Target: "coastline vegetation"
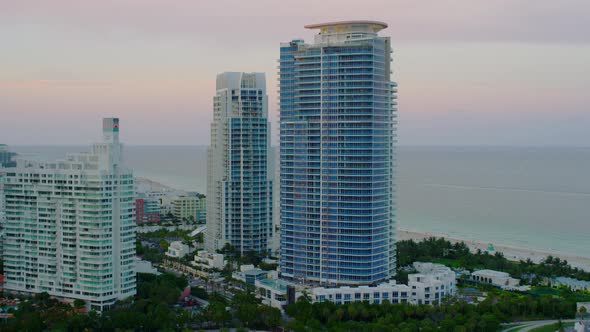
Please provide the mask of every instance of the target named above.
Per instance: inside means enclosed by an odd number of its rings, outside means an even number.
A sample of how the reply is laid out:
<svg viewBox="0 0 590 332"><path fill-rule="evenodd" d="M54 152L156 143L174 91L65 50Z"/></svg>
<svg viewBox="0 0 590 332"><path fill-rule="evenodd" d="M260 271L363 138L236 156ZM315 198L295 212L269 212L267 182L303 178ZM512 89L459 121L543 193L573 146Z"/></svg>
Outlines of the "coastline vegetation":
<svg viewBox="0 0 590 332"><path fill-rule="evenodd" d="M537 265L529 259L525 261L514 261L507 259L500 251L490 255L487 251L471 252L464 242L454 243L444 239L431 237L420 242L409 240L396 242L397 249L398 265L403 267L411 264L415 261L437 262L453 268L464 268L469 270L484 269L491 269L509 273L512 277L529 280L532 285L540 284L544 278L552 278L562 276L582 280L590 281L590 272L570 266L568 262L556 257L549 256Z"/></svg>
<svg viewBox="0 0 590 332"><path fill-rule="evenodd" d="M305 296L285 308L288 317L284 320L279 310L261 304L251 291L235 291L232 299L217 293L208 293L201 287L191 287L191 294L208 302L208 306L197 309L185 308L178 304L181 292L188 284L186 279L169 273L160 275L138 274L137 293L135 297L117 303L112 309L101 314L94 312L84 313L79 302L72 305L60 302L43 293L23 302L18 310L10 309L15 318L0 321L0 331L42 331L46 330L91 331L137 330L142 331L176 331L200 329L225 329L233 327L240 329L265 329L274 330L280 327L294 331L499 331L504 323L532 320L559 319L575 318L577 302L590 301L590 295L563 288L554 288L536 285L528 292L515 292L484 286L486 298L478 303L471 303L464 297L448 298L438 306L383 303L379 304L360 302L337 305L331 302L311 303ZM421 242L401 241L397 244L399 266L407 266L416 261L433 261L457 268L478 269L493 269L507 272L516 277L529 277L535 281L556 276L566 276L582 279L589 277L589 273L572 267L564 261L551 257L546 258L540 265L527 261L513 262L498 253L493 255L483 252L471 253L464 243L453 244L443 239L430 238ZM238 254L231 246L223 250L233 261L263 264L263 255L252 253ZM143 247L138 240L138 254L149 255L152 250L161 252L162 248ZM402 276L409 271L401 267L398 279Z"/></svg>

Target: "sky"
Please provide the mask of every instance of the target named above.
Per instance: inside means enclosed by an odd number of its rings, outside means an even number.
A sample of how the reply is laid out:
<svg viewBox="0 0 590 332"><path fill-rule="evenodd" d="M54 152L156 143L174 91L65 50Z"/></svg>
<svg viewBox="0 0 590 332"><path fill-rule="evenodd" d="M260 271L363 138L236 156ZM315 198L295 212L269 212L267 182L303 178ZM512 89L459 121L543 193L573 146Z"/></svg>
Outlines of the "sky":
<svg viewBox="0 0 590 332"><path fill-rule="evenodd" d="M268 0L17 0L0 0L0 143L19 145L87 144L100 139L101 117L118 116L121 120L121 139L129 145L208 145L216 74L225 71L266 72L270 119L273 124L273 145L278 141L277 69L280 43L299 38L312 42L315 31L302 28L307 24L339 20L366 19L382 21L390 25L379 34L391 37L394 49L393 78L398 84L399 145L590 146L590 0L504 0L484 1L462 0L368 0L360 1L306 0L290 1Z"/></svg>

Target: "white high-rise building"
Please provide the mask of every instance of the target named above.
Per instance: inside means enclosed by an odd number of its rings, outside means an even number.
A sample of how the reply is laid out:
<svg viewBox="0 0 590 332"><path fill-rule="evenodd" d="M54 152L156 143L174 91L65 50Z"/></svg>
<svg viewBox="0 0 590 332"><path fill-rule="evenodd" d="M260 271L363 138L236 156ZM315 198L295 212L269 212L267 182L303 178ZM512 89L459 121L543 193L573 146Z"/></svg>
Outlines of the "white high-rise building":
<svg viewBox="0 0 590 332"><path fill-rule="evenodd" d="M4 209L3 185L3 179L5 175L5 174L4 170L0 169L0 255L1 257L3 251L4 231L5 214Z"/></svg>
<svg viewBox="0 0 590 332"><path fill-rule="evenodd" d="M67 155L66 159L50 162L17 159L16 167L7 169L4 181L6 215L4 253L5 290L20 293L35 293L46 292L61 299L83 299L91 310L106 310L118 300L134 295L136 291L135 258L134 183L133 172L122 165L122 146L119 142L119 122L117 118L104 118L103 123L103 142L95 144L90 153Z"/></svg>
<svg viewBox="0 0 590 332"><path fill-rule="evenodd" d="M208 151L207 213L206 212L207 228L205 240L206 249L210 252L214 252L228 243L242 253L249 251L267 251L272 234L272 175L269 171L269 138L268 107L264 73L225 72L217 76L217 91L214 100L214 117L211 127L211 144Z"/></svg>

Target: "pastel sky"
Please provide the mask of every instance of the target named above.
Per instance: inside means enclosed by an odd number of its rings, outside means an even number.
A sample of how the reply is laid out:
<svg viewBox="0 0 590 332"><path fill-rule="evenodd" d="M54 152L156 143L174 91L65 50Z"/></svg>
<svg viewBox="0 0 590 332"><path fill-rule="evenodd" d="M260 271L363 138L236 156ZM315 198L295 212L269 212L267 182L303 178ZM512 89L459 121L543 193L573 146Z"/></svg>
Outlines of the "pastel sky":
<svg viewBox="0 0 590 332"><path fill-rule="evenodd" d="M279 44L298 37L312 41L314 31L303 29L306 24L346 19L372 19L386 22L390 26L380 34L391 36L394 49L394 79L399 85L399 143L405 145L590 145L590 0L504 0L484 1L462 0L376 0L350 1L304 0L290 1L266 0L0 0L0 142L11 145L66 144L87 144L100 138L101 116L121 117L122 139L129 144L208 144L216 73L227 71L258 71L266 73L271 119L275 129L278 118L276 73ZM273 136L276 144L278 134L275 130Z"/></svg>

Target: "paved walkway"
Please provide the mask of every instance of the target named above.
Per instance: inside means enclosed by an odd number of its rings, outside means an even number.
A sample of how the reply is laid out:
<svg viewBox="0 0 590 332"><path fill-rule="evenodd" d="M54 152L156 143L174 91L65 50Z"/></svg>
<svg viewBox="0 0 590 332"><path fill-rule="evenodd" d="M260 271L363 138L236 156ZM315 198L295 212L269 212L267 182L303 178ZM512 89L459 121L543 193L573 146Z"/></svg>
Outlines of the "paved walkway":
<svg viewBox="0 0 590 332"><path fill-rule="evenodd" d="M558 322L558 320L541 320L537 321L533 321L515 322L509 324L519 324L515 326L511 326L508 328L501 331L505 332L514 331L523 332L527 332L539 327L547 325L554 324ZM575 322L577 319L567 319L561 321L564 323Z"/></svg>

